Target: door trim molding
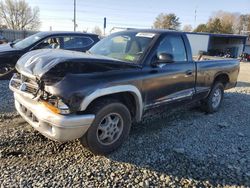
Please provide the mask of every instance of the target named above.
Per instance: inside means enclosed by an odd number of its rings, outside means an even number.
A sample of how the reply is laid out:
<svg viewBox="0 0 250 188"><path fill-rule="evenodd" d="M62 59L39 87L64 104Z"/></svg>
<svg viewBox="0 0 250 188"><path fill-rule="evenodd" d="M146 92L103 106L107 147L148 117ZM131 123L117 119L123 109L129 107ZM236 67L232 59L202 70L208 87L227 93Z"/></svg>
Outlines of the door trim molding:
<svg viewBox="0 0 250 188"><path fill-rule="evenodd" d="M147 109L157 106L167 103L176 101L177 100L182 100L186 98L192 98L193 94L194 96L195 90L196 89L188 89L186 90L185 90L178 92L174 94L172 94L160 99L160 102L159 100L154 103L153 103L146 105L145 104L145 109Z"/></svg>

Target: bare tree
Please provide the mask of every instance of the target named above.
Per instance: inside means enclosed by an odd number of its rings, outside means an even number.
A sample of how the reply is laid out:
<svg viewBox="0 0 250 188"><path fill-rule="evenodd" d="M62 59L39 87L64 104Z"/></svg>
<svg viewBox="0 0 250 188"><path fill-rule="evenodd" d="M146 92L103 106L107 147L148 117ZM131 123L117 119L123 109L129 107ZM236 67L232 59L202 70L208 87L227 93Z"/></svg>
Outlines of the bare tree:
<svg viewBox="0 0 250 188"><path fill-rule="evenodd" d="M101 27L95 26L93 30L92 29L92 33L94 33L100 36L102 35L102 30L99 28Z"/></svg>
<svg viewBox="0 0 250 188"><path fill-rule="evenodd" d="M154 28L167 29L179 29L180 25L179 18L174 14L172 13L168 14L164 14L163 13L159 14L156 18L156 19L154 23Z"/></svg>
<svg viewBox="0 0 250 188"><path fill-rule="evenodd" d="M222 11L217 11L216 13L215 11L206 24L201 24L193 31L200 32L221 33L229 33L227 34L239 33L241 29L242 31L242 25L240 28L241 15L238 13L233 13Z"/></svg>
<svg viewBox="0 0 250 188"><path fill-rule="evenodd" d="M242 15L241 14L240 19L238 27L239 33L245 32L246 31L250 31L250 14L244 14L246 15Z"/></svg>
<svg viewBox="0 0 250 188"><path fill-rule="evenodd" d="M23 30L37 30L40 28L39 9L38 7L31 8L25 0L6 0L0 2L0 16L2 19L3 25L6 25L8 29Z"/></svg>
<svg viewBox="0 0 250 188"><path fill-rule="evenodd" d="M221 25L224 31L224 32L229 33L236 33L240 32L238 31L239 29L240 15L239 13L235 13L227 12L220 10L221 11L214 12L211 18L213 20L218 19L216 18L220 19Z"/></svg>
<svg viewBox="0 0 250 188"><path fill-rule="evenodd" d="M0 29L7 29L7 26L5 25L1 25L0 23Z"/></svg>
<svg viewBox="0 0 250 188"><path fill-rule="evenodd" d="M191 25L190 24L188 25L184 25L182 30L186 32L191 32L193 29Z"/></svg>
<svg viewBox="0 0 250 188"><path fill-rule="evenodd" d="M1 16L0 18L0 29L6 29L7 28L5 24L4 26L4 24Z"/></svg>

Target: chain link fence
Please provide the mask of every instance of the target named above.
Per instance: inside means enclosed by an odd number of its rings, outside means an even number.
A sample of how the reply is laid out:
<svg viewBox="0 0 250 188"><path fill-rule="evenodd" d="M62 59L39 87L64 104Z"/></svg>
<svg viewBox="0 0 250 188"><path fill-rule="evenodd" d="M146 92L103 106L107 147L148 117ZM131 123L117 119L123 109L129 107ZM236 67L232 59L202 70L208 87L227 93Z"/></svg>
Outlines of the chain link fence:
<svg viewBox="0 0 250 188"><path fill-rule="evenodd" d="M38 32L36 31L28 31L24 30L22 31L18 30L4 29L0 29L0 35L1 35L7 39L9 41L13 41L19 39L23 39L27 37L36 33Z"/></svg>

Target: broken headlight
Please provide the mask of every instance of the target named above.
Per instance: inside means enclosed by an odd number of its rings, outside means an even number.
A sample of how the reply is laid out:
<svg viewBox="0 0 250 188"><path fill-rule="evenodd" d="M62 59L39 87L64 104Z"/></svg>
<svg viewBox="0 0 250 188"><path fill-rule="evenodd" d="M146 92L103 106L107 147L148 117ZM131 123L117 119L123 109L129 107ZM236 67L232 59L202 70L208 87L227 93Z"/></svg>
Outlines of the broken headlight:
<svg viewBox="0 0 250 188"><path fill-rule="evenodd" d="M70 112L69 107L61 100L59 100L57 104L57 108L60 110L60 114L64 114L63 115L71 113Z"/></svg>
<svg viewBox="0 0 250 188"><path fill-rule="evenodd" d="M60 99L50 99L47 101L42 101L41 103L51 111L57 114L65 115L70 114L70 110L68 106L69 105L67 105Z"/></svg>

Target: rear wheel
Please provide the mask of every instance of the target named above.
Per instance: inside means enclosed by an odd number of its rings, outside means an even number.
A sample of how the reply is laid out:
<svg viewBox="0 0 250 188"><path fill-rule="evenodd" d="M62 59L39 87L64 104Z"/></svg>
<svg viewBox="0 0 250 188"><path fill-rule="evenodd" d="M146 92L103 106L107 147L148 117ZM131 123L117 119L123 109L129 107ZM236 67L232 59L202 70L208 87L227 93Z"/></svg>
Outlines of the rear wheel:
<svg viewBox="0 0 250 188"><path fill-rule="evenodd" d="M111 100L104 100L102 101L96 102L93 106L89 111L90 113L94 113L96 117L94 121L87 132L80 140L83 145L88 147L93 153L100 154L107 154L113 151L119 147L124 141L128 137L131 125L131 116L129 111L125 105L117 101Z"/></svg>
<svg viewBox="0 0 250 188"><path fill-rule="evenodd" d="M202 109L205 111L209 113L213 113L219 110L220 107L223 99L224 93L224 85L222 83L218 82L216 82L213 87L209 94L209 95L206 99L202 101Z"/></svg>

